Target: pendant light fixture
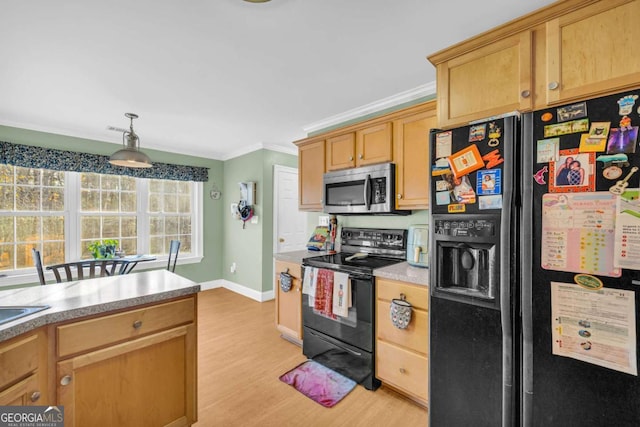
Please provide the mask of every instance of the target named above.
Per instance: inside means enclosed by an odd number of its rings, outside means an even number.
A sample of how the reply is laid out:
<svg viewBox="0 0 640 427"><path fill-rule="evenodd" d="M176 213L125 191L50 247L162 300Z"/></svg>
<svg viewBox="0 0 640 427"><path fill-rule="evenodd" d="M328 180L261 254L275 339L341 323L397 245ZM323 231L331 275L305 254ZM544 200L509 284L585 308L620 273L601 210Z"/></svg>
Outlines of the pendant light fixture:
<svg viewBox="0 0 640 427"><path fill-rule="evenodd" d="M112 154L109 160L109 163L118 166L138 168L150 168L152 165L150 158L140 150L139 144L140 140L138 136L134 131L133 126L133 119L137 119L139 115L132 113L125 113L125 116L130 119L130 130L123 133L123 148Z"/></svg>

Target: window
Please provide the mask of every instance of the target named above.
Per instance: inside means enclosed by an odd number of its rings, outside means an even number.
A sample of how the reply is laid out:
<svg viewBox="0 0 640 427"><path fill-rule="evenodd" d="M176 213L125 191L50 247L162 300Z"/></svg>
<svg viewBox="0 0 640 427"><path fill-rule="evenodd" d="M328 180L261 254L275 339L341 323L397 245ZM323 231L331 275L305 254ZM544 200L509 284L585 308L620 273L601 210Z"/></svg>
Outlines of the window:
<svg viewBox="0 0 640 427"><path fill-rule="evenodd" d="M87 247L92 241L116 238L125 254L145 253L157 255L161 258L168 253L170 240L177 239L181 241L181 258L199 255L200 243L193 248L194 237L201 221L202 211L199 201L202 190L201 183L158 179L147 179L105 174L65 172L0 165L0 272L8 274L24 274L24 270L34 268L30 249L35 247L40 250L44 265L92 257Z"/></svg>
<svg viewBox="0 0 640 427"><path fill-rule="evenodd" d="M33 247L40 249L43 261L50 264L64 261L65 249L65 206L64 197L65 177L64 173L50 170L25 168L6 165L0 165L0 270L16 270L33 266L31 251Z"/></svg>

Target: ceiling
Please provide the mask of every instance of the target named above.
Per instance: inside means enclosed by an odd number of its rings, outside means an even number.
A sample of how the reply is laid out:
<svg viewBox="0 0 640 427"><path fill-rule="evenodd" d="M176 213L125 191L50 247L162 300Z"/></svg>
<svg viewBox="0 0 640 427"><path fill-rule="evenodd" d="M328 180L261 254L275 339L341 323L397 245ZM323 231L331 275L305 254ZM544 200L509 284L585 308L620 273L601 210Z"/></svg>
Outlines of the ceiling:
<svg viewBox="0 0 640 427"><path fill-rule="evenodd" d="M435 92L435 68L425 59L429 55L548 4L552 0L276 0L255 4L240 0L66 0L60 3L49 0L8 0L1 7L0 125L4 125L121 144L122 134L107 127L128 128L129 122L123 113L132 111L141 117L133 122L143 149L150 148L223 160L261 148L296 153L292 142L325 125L364 113L377 106Z"/></svg>

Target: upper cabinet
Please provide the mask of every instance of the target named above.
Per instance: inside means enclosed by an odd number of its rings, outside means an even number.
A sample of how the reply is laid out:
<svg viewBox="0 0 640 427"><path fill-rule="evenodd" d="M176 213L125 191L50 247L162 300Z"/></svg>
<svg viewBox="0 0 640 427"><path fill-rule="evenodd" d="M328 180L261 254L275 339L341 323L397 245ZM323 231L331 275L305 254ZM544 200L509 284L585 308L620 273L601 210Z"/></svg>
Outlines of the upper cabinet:
<svg viewBox="0 0 640 427"><path fill-rule="evenodd" d="M640 2L627 0L606 0L553 19L546 24L546 35L547 89L546 96L547 104L553 105L621 90L640 84L640 56L635 54L636 44L640 37Z"/></svg>
<svg viewBox="0 0 640 427"><path fill-rule="evenodd" d="M367 127L356 131L356 166L361 166L392 161L392 124L389 122Z"/></svg>
<svg viewBox="0 0 640 427"><path fill-rule="evenodd" d="M430 56L429 60L436 66L437 80L438 124L444 129L516 110L524 112L612 93L637 86L640 81L640 57L633 55L634 41L640 39L640 27L636 24L640 18L640 0L566 0L557 2Z"/></svg>
<svg viewBox="0 0 640 427"><path fill-rule="evenodd" d="M328 138L326 141L326 170L330 171L386 162L392 161L392 130L391 123L387 122L363 128L356 131Z"/></svg>
<svg viewBox="0 0 640 427"><path fill-rule="evenodd" d="M298 143L299 190L299 209L303 211L321 211L322 207L323 187L322 182L325 169L325 139L311 140Z"/></svg>
<svg viewBox="0 0 640 427"><path fill-rule="evenodd" d="M438 124L443 127L468 122L478 118L487 117L508 111L531 109L532 73L532 56L531 31L525 31L437 64Z"/></svg>
<svg viewBox="0 0 640 427"><path fill-rule="evenodd" d="M299 209L307 211L322 211L322 199L323 195L322 176L325 172L387 162L396 163L396 208L401 209L428 209L429 194L428 173L428 163L429 129L436 127L435 112L435 101L429 101L326 133L295 142L299 150Z"/></svg>
<svg viewBox="0 0 640 427"><path fill-rule="evenodd" d="M427 110L399 118L393 122L394 136L394 161L396 165L396 209L429 209L429 203L429 139L429 133L431 128L436 128L436 108L435 101L431 101Z"/></svg>

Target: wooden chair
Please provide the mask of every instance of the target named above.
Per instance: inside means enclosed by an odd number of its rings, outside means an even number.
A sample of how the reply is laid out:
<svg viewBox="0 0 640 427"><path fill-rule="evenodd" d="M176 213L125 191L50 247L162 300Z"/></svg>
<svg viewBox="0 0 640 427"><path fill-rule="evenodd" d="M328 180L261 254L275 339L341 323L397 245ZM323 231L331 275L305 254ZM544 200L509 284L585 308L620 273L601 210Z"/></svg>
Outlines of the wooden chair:
<svg viewBox="0 0 640 427"><path fill-rule="evenodd" d="M98 277L118 275L123 273L127 265L126 261L114 259L96 259L92 260L64 263L45 267L53 272L57 283L63 283L62 273L64 273L64 281L70 281L81 280Z"/></svg>
<svg viewBox="0 0 640 427"><path fill-rule="evenodd" d="M181 243L179 240L171 240L170 245L169 252L169 256L168 260L167 269L168 270L172 272L175 272L175 268L178 255Z"/></svg>
<svg viewBox="0 0 640 427"><path fill-rule="evenodd" d="M46 285L41 257L40 252L40 251L34 248L32 250L32 254L34 265L37 271L41 286L42 285Z"/></svg>

